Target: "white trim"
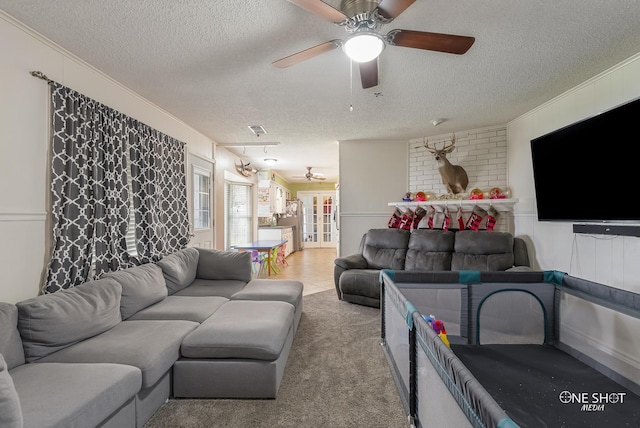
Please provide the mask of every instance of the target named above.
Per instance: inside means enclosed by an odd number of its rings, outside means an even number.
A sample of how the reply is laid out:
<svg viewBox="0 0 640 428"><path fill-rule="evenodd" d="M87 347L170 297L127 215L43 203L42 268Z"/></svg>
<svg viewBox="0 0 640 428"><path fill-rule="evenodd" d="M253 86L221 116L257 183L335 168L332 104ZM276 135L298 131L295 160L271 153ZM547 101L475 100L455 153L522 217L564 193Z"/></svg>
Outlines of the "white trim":
<svg viewBox="0 0 640 428"><path fill-rule="evenodd" d="M208 162L215 165L215 159L199 154L189 151L187 151L188 156L191 156L199 159L203 161Z"/></svg>
<svg viewBox="0 0 640 428"><path fill-rule="evenodd" d="M228 182L235 183L239 183L252 185L256 183L253 181L245 177L238 175L235 174L225 170L224 173L224 180Z"/></svg>
<svg viewBox="0 0 640 428"><path fill-rule="evenodd" d="M42 221L46 221L47 217L47 212L0 212L0 222L19 222L34 221L38 222Z"/></svg>
<svg viewBox="0 0 640 428"><path fill-rule="evenodd" d="M390 214L387 212L381 213L383 212L341 212L339 217L383 217L388 218Z"/></svg>

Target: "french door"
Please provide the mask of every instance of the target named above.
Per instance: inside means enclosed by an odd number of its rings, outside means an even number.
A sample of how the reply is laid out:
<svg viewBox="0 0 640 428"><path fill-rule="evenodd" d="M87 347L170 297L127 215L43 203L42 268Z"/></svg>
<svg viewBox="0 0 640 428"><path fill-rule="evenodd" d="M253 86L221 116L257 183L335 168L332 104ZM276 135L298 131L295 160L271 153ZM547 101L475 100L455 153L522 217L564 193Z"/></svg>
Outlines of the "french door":
<svg viewBox="0 0 640 428"><path fill-rule="evenodd" d="M335 218L335 205L336 191L315 192L305 191L298 191L297 196L302 202L302 239L304 248L335 248L337 243L338 236Z"/></svg>

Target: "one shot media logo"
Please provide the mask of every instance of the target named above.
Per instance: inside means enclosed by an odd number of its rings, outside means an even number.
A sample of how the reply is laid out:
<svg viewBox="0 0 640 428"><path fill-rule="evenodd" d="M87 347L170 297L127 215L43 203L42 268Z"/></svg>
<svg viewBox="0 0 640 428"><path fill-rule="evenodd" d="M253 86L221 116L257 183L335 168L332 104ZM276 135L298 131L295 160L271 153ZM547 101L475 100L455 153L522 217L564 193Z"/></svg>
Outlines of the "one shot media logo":
<svg viewBox="0 0 640 428"><path fill-rule="evenodd" d="M562 404L575 404L580 405L580 410L590 412L605 411L606 406L624 404L626 392L572 392L565 390L559 394L559 399Z"/></svg>

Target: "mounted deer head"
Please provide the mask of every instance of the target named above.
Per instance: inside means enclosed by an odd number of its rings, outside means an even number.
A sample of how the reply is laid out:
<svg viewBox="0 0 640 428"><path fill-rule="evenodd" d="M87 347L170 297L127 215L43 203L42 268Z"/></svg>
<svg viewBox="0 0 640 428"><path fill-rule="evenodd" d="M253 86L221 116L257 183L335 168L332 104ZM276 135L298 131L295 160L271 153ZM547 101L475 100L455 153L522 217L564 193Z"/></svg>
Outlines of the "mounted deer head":
<svg viewBox="0 0 640 428"><path fill-rule="evenodd" d="M445 144L443 148L439 149L429 146L428 139L424 137L423 142L424 147L433 154L438 165L438 169L444 185L449 193L457 194L466 191L469 179L466 172L461 166L451 164L445 156L455 150L455 135L454 133L449 144Z"/></svg>

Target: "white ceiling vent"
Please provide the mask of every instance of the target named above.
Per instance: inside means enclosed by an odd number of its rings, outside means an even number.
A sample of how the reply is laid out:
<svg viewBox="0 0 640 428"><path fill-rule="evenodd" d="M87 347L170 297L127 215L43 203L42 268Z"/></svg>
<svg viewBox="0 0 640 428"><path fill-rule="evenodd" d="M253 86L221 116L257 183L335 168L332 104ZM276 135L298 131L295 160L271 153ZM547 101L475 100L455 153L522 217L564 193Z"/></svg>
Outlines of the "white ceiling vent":
<svg viewBox="0 0 640 428"><path fill-rule="evenodd" d="M259 136L267 133L263 126L261 125L248 125L249 129L257 136L259 137Z"/></svg>

